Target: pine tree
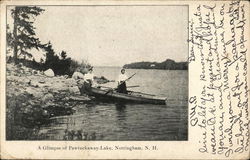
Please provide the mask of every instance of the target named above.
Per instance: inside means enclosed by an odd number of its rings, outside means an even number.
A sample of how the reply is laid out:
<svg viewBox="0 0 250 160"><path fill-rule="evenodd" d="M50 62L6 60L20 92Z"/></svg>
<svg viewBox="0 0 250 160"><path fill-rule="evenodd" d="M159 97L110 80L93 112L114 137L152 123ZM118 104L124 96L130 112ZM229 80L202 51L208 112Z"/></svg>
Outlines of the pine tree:
<svg viewBox="0 0 250 160"><path fill-rule="evenodd" d="M16 6L15 8L11 10L11 14L14 20L13 35L13 45L14 53L13 57L16 64L18 62L17 60L19 55L23 55L24 57L29 56L27 57L32 57L32 54L27 51L27 49L35 48L39 50L39 48L43 48L44 47L39 40L39 38L36 38L35 29L33 25L36 16L40 15L44 10L39 7L33 6Z"/></svg>
<svg viewBox="0 0 250 160"><path fill-rule="evenodd" d="M55 70L57 67L59 59L59 56L55 54L55 52L50 41L48 43L44 45L43 49L45 50L46 54L45 65L45 69L51 68L55 73Z"/></svg>
<svg viewBox="0 0 250 160"><path fill-rule="evenodd" d="M67 56L67 55L66 51L62 51L61 54L60 54L62 59L65 60Z"/></svg>

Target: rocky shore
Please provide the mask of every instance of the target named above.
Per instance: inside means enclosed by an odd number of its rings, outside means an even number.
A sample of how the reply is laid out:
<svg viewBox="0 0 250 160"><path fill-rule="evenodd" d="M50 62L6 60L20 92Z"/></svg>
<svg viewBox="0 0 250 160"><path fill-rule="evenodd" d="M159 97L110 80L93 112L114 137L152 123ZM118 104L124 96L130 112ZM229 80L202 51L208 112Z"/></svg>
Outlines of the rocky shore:
<svg viewBox="0 0 250 160"><path fill-rule="evenodd" d="M57 76L49 77L38 71L24 66L20 65L7 64L6 71L6 134L6 138L10 140L33 139L37 139L36 134L39 130L39 126L48 123L51 117L65 115L69 115L74 113L74 108L75 104L84 103L91 100L86 96L82 102L76 101L72 97L80 95L76 80L69 78L66 76Z"/></svg>

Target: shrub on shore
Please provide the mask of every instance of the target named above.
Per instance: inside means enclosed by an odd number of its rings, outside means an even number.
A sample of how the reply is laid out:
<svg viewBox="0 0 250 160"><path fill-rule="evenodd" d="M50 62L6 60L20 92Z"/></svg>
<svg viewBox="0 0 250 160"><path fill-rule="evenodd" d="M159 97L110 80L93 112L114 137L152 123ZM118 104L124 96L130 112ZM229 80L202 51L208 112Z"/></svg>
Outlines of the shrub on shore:
<svg viewBox="0 0 250 160"><path fill-rule="evenodd" d="M75 71L76 71L78 67L83 74L84 74L88 71L86 70L92 66L88 63L89 62L83 61L81 63L73 59L69 58L64 59L54 58L53 60L48 63L37 62L33 59L34 60L21 59L17 59L17 63L36 70L43 71L44 71L50 68L54 71L55 75L67 75L70 77L72 76ZM7 59L7 63L14 63L14 61L13 57L8 57Z"/></svg>

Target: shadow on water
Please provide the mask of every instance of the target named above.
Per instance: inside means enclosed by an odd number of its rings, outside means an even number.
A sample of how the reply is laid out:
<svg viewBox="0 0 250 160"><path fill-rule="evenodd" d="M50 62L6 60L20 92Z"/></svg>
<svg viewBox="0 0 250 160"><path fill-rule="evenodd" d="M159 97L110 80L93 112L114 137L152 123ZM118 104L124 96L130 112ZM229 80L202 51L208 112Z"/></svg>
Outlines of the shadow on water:
<svg viewBox="0 0 250 160"><path fill-rule="evenodd" d="M117 114L117 120L123 121L121 120L125 121L126 119L126 105L123 103L117 103L116 105L115 103Z"/></svg>
<svg viewBox="0 0 250 160"><path fill-rule="evenodd" d="M128 140L187 140L187 107L182 105L157 105L141 104L107 103L97 101L94 103L80 104L75 107L76 112L72 115L53 117L50 124L41 128L40 132L46 136L41 139L54 140L109 140L121 140L119 141Z"/></svg>

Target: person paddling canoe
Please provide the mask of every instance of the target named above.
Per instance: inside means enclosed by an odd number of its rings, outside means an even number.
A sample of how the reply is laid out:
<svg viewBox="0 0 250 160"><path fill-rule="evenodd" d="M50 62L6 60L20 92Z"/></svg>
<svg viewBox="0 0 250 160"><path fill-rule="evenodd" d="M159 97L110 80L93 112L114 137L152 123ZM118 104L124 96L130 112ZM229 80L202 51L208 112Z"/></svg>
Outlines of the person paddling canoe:
<svg viewBox="0 0 250 160"><path fill-rule="evenodd" d="M121 69L121 73L118 78L118 83L117 92L122 93L128 94L127 93L126 81L128 80L128 78L125 73L125 69L123 69L125 68Z"/></svg>

